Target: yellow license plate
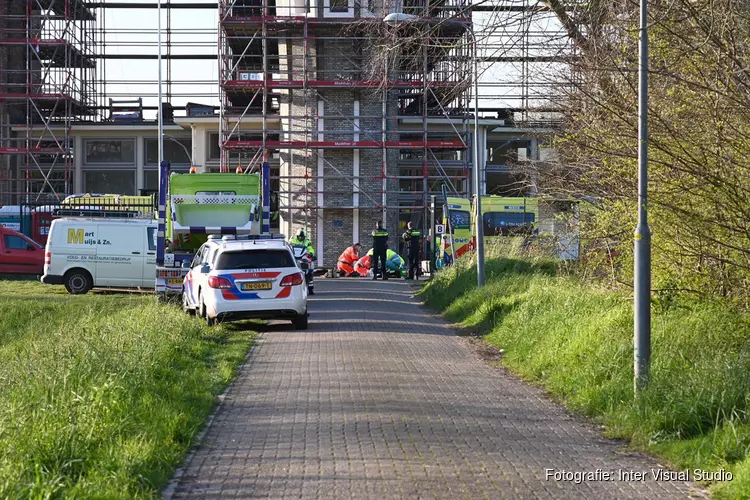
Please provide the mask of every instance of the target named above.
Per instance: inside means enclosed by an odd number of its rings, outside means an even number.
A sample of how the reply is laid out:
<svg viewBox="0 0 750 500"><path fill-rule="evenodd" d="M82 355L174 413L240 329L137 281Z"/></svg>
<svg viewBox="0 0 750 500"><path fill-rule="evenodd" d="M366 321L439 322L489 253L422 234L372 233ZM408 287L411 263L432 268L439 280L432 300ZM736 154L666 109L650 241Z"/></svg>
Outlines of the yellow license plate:
<svg viewBox="0 0 750 500"><path fill-rule="evenodd" d="M171 285L179 285L183 283L183 278L169 278L167 282Z"/></svg>
<svg viewBox="0 0 750 500"><path fill-rule="evenodd" d="M254 290L268 290L272 288L272 281L265 281L263 282L241 283L241 290L245 291Z"/></svg>

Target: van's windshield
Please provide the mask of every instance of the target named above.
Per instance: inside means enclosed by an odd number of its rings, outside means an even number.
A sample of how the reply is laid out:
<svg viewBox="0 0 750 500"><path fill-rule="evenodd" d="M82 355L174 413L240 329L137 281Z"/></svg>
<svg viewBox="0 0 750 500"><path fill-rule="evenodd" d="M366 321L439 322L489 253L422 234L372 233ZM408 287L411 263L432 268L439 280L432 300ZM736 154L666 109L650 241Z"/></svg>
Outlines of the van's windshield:
<svg viewBox="0 0 750 500"><path fill-rule="evenodd" d="M289 251L285 250L262 250L246 250L231 252L223 252L218 257L215 270L234 270L245 269L252 270L256 269L283 268L295 267L295 263Z"/></svg>

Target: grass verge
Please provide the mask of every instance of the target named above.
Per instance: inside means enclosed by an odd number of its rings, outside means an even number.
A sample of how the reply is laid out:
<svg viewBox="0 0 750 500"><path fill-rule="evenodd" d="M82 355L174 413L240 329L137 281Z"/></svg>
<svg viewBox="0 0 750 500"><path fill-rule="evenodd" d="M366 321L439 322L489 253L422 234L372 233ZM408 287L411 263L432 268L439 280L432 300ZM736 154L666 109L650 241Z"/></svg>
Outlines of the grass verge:
<svg viewBox="0 0 750 500"><path fill-rule="evenodd" d="M443 311L446 317L466 328L481 333L488 342L504 350L503 364L524 378L540 384L569 407L604 424L610 437L629 439L633 447L655 454L680 467L709 471L727 470L734 476L731 481L711 481L710 491L715 498L750 498L750 427L748 415L750 392L750 317L713 303L690 303L652 312L652 354L651 383L638 406L633 403L633 313L631 297L558 273L554 262L540 258L512 256L486 260L486 286L481 292L476 289L476 272L471 259L439 273L420 293L428 305Z"/></svg>
<svg viewBox="0 0 750 500"><path fill-rule="evenodd" d="M209 328L174 306L157 304L153 297L126 294L69 296L60 288L45 287L36 282L0 281L0 494L0 498L157 498L215 405L216 397L229 383L252 343L253 333L246 329L250 324Z"/></svg>

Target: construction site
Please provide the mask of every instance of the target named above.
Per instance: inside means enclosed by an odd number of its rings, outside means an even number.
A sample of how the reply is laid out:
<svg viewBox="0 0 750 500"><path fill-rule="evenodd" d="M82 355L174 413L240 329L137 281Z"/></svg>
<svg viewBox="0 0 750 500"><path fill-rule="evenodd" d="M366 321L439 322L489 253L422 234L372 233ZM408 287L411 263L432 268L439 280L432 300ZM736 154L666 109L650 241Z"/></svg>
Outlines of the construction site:
<svg viewBox="0 0 750 500"><path fill-rule="evenodd" d="M271 165L271 227L287 235L304 226L317 250L320 266L335 264L339 252L357 240L368 246L376 220L384 220L395 246L407 220L426 230L431 201L445 187L450 196L471 197L475 122L481 193L533 197L536 184L533 165L544 161L557 121L555 72L563 71L572 48L552 13L535 1L419 0L226 0L209 3L54 0L0 0L0 205L18 208L20 214L57 204L68 195L82 193L145 195L154 193L158 184L158 112L164 121L164 157L178 173L194 167L200 172L255 172L264 161ZM157 99L157 58L161 57L162 103ZM160 7L160 51L155 21ZM125 61L139 66L137 71L122 70ZM137 20L153 20L144 28Z"/></svg>

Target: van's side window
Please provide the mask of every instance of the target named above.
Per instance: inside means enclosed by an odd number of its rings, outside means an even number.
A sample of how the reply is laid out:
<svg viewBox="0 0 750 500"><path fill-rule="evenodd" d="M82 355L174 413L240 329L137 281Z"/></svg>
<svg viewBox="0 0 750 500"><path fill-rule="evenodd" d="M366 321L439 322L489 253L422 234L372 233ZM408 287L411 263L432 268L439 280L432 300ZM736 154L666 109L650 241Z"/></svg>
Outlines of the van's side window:
<svg viewBox="0 0 750 500"><path fill-rule="evenodd" d="M147 230L147 238L149 250L155 251L157 247L157 228L153 227L149 227Z"/></svg>

